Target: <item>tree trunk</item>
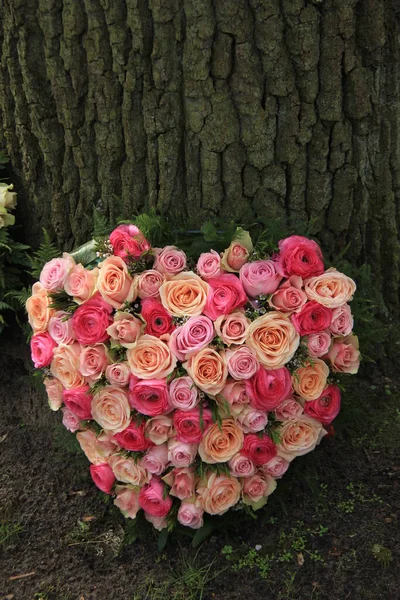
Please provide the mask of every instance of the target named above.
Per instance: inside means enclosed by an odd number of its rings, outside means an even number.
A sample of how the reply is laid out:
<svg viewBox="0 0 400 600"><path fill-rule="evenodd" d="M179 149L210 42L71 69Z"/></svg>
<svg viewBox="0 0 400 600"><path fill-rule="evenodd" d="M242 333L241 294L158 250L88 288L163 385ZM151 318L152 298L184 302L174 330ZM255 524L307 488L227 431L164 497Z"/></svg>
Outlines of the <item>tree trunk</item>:
<svg viewBox="0 0 400 600"><path fill-rule="evenodd" d="M7 148L19 183L25 194L24 217L32 239L43 226L51 229L64 249L83 242L89 236L93 205L105 211L113 221L153 207L193 226L214 215L239 222L254 221L259 215L303 225L308 221L329 254L351 243L348 255L353 262L369 261L390 310L399 310L400 129L400 45L395 0L377 0L0 0L0 144Z"/></svg>

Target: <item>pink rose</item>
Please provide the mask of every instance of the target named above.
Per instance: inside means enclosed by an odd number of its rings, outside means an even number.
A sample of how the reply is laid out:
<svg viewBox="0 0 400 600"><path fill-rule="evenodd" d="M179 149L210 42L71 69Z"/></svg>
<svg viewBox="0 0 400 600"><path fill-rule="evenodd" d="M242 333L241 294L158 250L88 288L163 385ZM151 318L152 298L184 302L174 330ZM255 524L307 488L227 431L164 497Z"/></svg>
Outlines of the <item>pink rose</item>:
<svg viewBox="0 0 400 600"><path fill-rule="evenodd" d="M176 439L181 442L185 442L190 444L199 443L208 427L212 422L212 414L210 410L205 408L200 410L199 406L189 411L175 410L173 417L173 421L176 433Z"/></svg>
<svg viewBox="0 0 400 600"><path fill-rule="evenodd" d="M249 380L245 382L247 393L250 399L250 404L255 408L259 410L268 412L273 410L285 399L289 396L292 390L291 377L290 373L287 368L282 367L278 369L270 370L260 367L256 374Z"/></svg>
<svg viewBox="0 0 400 600"><path fill-rule="evenodd" d="M116 385L122 387L128 386L131 375L129 367L126 363L114 363L106 367L105 375L111 385Z"/></svg>
<svg viewBox="0 0 400 600"><path fill-rule="evenodd" d="M161 303L153 298L147 298L142 301L141 316L144 320L146 324L145 333L156 337L160 338L166 334L172 333L175 327L171 316Z"/></svg>
<svg viewBox="0 0 400 600"><path fill-rule="evenodd" d="M360 356L358 338L354 335L350 335L343 338L336 338L331 348L325 358L329 359L333 371L353 374L357 373L360 362Z"/></svg>
<svg viewBox="0 0 400 600"><path fill-rule="evenodd" d="M240 453L248 457L255 465L260 466L266 463L277 454L277 450L276 446L270 437L265 434L260 435L253 433L245 434L243 446Z"/></svg>
<svg viewBox="0 0 400 600"><path fill-rule="evenodd" d="M242 346L235 349L226 351L226 355L228 370L231 376L236 380L249 379L256 373L259 367L258 361L253 351L246 346Z"/></svg>
<svg viewBox="0 0 400 600"><path fill-rule="evenodd" d="M121 511L123 515L127 518L135 519L140 508L138 496L138 492L130 488L125 487L121 486L117 486L116 490L117 494L114 500L114 505L118 507Z"/></svg>
<svg viewBox="0 0 400 600"><path fill-rule="evenodd" d="M281 478L285 473L288 469L289 465L288 461L282 457L278 455L276 455L264 465L261 468L263 472L277 479Z"/></svg>
<svg viewBox="0 0 400 600"><path fill-rule="evenodd" d="M91 270L84 268L81 264L77 264L69 271L68 276L65 282L64 287L67 294L73 297L73 299L76 303L81 304L90 298L94 294L99 271L97 267Z"/></svg>
<svg viewBox="0 0 400 600"><path fill-rule="evenodd" d="M90 467L90 473L93 480L96 486L102 491L107 494L110 494L115 481L115 477L113 472L111 468L108 463L104 463L96 465L92 464Z"/></svg>
<svg viewBox="0 0 400 600"><path fill-rule="evenodd" d="M277 258L277 270L282 276L287 278L293 275L301 276L303 279L315 276L320 275L324 272L324 266L322 253L318 243L301 236L291 236L284 239L279 242L279 254Z"/></svg>
<svg viewBox="0 0 400 600"><path fill-rule="evenodd" d="M62 399L63 387L60 381L52 376L52 378L46 377L43 382L45 386L48 398L48 402L51 410L56 411L61 407L62 403Z"/></svg>
<svg viewBox="0 0 400 600"><path fill-rule="evenodd" d="M332 384L326 387L319 398L313 401L305 402L304 413L325 425L329 425L337 416L339 414L341 402L341 396L339 387Z"/></svg>
<svg viewBox="0 0 400 600"><path fill-rule="evenodd" d="M195 473L193 468L175 468L162 479L171 487L170 494L182 500L193 496L195 489Z"/></svg>
<svg viewBox="0 0 400 600"><path fill-rule="evenodd" d="M165 379L152 379L148 380L142 380L130 386L129 399L130 405L143 415L153 416L160 415L168 411L170 407L168 390Z"/></svg>
<svg viewBox="0 0 400 600"><path fill-rule="evenodd" d="M175 437L168 440L168 459L173 466L178 467L188 467L194 462L197 452L198 444L191 444L178 441Z"/></svg>
<svg viewBox="0 0 400 600"><path fill-rule="evenodd" d="M99 343L92 346L86 346L82 348L79 360L79 369L82 375L91 383L93 383L100 378L106 369L109 363L105 345L101 343Z"/></svg>
<svg viewBox="0 0 400 600"><path fill-rule="evenodd" d="M165 280L165 276L161 273L154 269L142 272L138 275L137 282L137 286L138 294L139 298L143 299L148 298L152 298L159 299L159 290L161 286Z"/></svg>
<svg viewBox="0 0 400 600"><path fill-rule="evenodd" d="M309 355L314 358L318 358L325 355L328 351L330 347L331 343L331 336L327 331L323 331L319 333L310 334L307 338L307 342L308 350Z"/></svg>
<svg viewBox="0 0 400 600"><path fill-rule="evenodd" d="M104 301L99 294L95 294L92 298L78 307L74 313L72 320L73 328L78 342L84 345L103 342L108 339L107 329L113 321L112 314L113 310L111 306Z"/></svg>
<svg viewBox="0 0 400 600"><path fill-rule="evenodd" d="M276 291L282 278L282 277L276 270L276 263L272 260L260 260L244 264L240 270L240 280L246 293L253 298L263 294L271 294Z"/></svg>
<svg viewBox="0 0 400 600"><path fill-rule="evenodd" d="M186 254L181 250L174 246L166 246L163 248L155 248L156 258L154 264L154 269L163 274L171 277L176 275L185 270L186 266Z"/></svg>
<svg viewBox="0 0 400 600"><path fill-rule="evenodd" d="M78 432L76 436L82 450L90 462L97 465L107 462L108 459L115 450L115 445L108 437L103 434L98 437L93 430L87 429L88 430Z"/></svg>
<svg viewBox="0 0 400 600"><path fill-rule="evenodd" d="M138 228L134 225L120 225L111 233L109 238L112 246L114 255L121 258L126 262L139 259L142 254L150 249L150 245Z"/></svg>
<svg viewBox="0 0 400 600"><path fill-rule="evenodd" d="M117 256L110 256L100 263L99 268L99 273L97 281L97 288L104 301L116 309L122 308L124 304L132 302L136 297L136 292L133 280L129 273L128 268L123 259Z"/></svg>
<svg viewBox="0 0 400 600"><path fill-rule="evenodd" d="M170 496L164 494L165 488L165 484L157 477L153 476L148 484L145 484L142 488L139 494L139 502L142 509L147 513L153 516L160 517L166 516L172 507L172 500Z"/></svg>
<svg viewBox="0 0 400 600"><path fill-rule="evenodd" d="M180 523L185 526L189 527L193 529L200 529L203 525L203 518L204 510L193 503L186 502L182 502L178 512L177 518Z"/></svg>
<svg viewBox="0 0 400 600"><path fill-rule="evenodd" d="M190 377L184 376L172 380L169 387L170 402L173 407L182 411L189 411L196 407L200 400L199 395L199 391Z"/></svg>
<svg viewBox="0 0 400 600"><path fill-rule="evenodd" d="M257 410L249 406L245 406L238 416L237 421L245 433L255 433L264 430L268 422L268 417L264 411Z"/></svg>
<svg viewBox="0 0 400 600"><path fill-rule="evenodd" d="M222 274L221 265L221 259L219 254L216 251L212 250L206 253L202 253L199 258L197 264L197 272L203 279L207 280L211 278L220 276Z"/></svg>
<svg viewBox="0 0 400 600"><path fill-rule="evenodd" d="M248 300L247 296L239 279L234 274L225 274L208 280L210 291L207 297L206 305L203 311L204 314L214 321L220 316L233 312L234 310L247 304Z"/></svg>
<svg viewBox="0 0 400 600"><path fill-rule="evenodd" d="M54 292L62 290L64 287L65 282L70 271L75 264L73 259L68 253L64 253L62 258L55 258L46 263L41 272L40 277L40 282L44 288L50 292Z"/></svg>
<svg viewBox="0 0 400 600"><path fill-rule="evenodd" d="M145 512L144 515L146 520L152 524L154 528L158 531L161 531L167 527L168 525L167 521L165 516L160 517L156 516L154 516Z"/></svg>
<svg viewBox="0 0 400 600"><path fill-rule="evenodd" d="M50 365L53 357L54 351L56 344L49 334L50 333L40 333L32 336L30 344L31 350L31 357L33 362L36 369L40 369Z"/></svg>
<svg viewBox="0 0 400 600"><path fill-rule="evenodd" d="M332 311L328 308L314 301L310 301L305 304L300 312L296 313L291 316L291 320L296 329L301 336L317 333L327 329L330 326L332 317Z"/></svg>
<svg viewBox="0 0 400 600"><path fill-rule="evenodd" d="M145 437L145 423L137 424L133 419L126 428L114 436L115 441L123 448L130 451L145 451L152 445L152 441Z"/></svg>
<svg viewBox="0 0 400 600"><path fill-rule="evenodd" d="M172 436L174 432L173 427L173 423L172 419L164 415L160 415L148 420L145 427L147 437L155 444L158 445L162 444L167 441Z"/></svg>
<svg viewBox="0 0 400 600"><path fill-rule="evenodd" d="M91 419L92 417L91 408L92 396L88 385L85 385L75 388L63 390L63 399L65 406L82 420Z"/></svg>
<svg viewBox="0 0 400 600"><path fill-rule="evenodd" d="M255 474L256 470L256 467L248 457L241 454L236 454L233 458L228 461L228 465L230 469L231 473L234 477L249 477Z"/></svg>
<svg viewBox="0 0 400 600"><path fill-rule="evenodd" d="M214 324L217 335L221 338L224 343L229 346L232 344L243 344L247 336L247 331L251 321L247 318L243 312L238 311L227 315L223 315L217 318Z"/></svg>
<svg viewBox="0 0 400 600"><path fill-rule="evenodd" d="M293 398L287 398L280 403L276 408L274 412L275 416L278 421L283 421L288 419L297 417L303 413L303 408L300 403Z"/></svg>
<svg viewBox="0 0 400 600"><path fill-rule="evenodd" d="M78 417L71 411L67 408L63 408L62 410L63 414L62 423L70 432L74 433L79 429L80 425L80 421Z"/></svg>
<svg viewBox="0 0 400 600"><path fill-rule="evenodd" d="M228 380L227 383L220 394L218 395L218 399L228 403L230 407L230 412L235 415L240 413L243 409L245 405L249 403L249 398L247 394L245 385L243 381Z"/></svg>
<svg viewBox="0 0 400 600"><path fill-rule="evenodd" d="M243 503L250 505L255 509L258 509L266 503L267 496L271 494L276 488L276 483L274 479L268 475L263 476L257 473L256 474L244 479L243 484Z"/></svg>
<svg viewBox="0 0 400 600"><path fill-rule="evenodd" d="M332 318L329 330L334 337L346 336L350 334L353 328L354 323L353 318L349 304L343 304L345 305L333 309L332 314Z"/></svg>
<svg viewBox="0 0 400 600"><path fill-rule="evenodd" d="M71 318L71 314L65 311L57 311L52 316L49 321L48 328L48 332L57 345L61 343L66 344L72 344L75 340L75 334L73 330L73 327Z"/></svg>
<svg viewBox="0 0 400 600"><path fill-rule="evenodd" d="M114 314L114 322L107 329L107 333L112 339L117 341L122 346L126 348L132 348L135 344L141 332L143 325L142 321L131 314L126 312L119 311Z"/></svg>
<svg viewBox="0 0 400 600"><path fill-rule="evenodd" d="M168 465L168 449L167 444L162 444L160 445L151 447L146 453L141 461L141 465L149 472L155 475L161 475Z"/></svg>
<svg viewBox="0 0 400 600"><path fill-rule="evenodd" d="M192 354L197 353L211 342L215 335L213 323L210 319L204 316L193 316L186 323L172 332L169 344L172 351L180 361L184 361Z"/></svg>
<svg viewBox="0 0 400 600"><path fill-rule="evenodd" d="M305 293L302 289L303 282L301 277L293 275L281 285L271 296L268 301L269 305L274 309L280 312L287 313L299 312L307 301L307 297Z"/></svg>

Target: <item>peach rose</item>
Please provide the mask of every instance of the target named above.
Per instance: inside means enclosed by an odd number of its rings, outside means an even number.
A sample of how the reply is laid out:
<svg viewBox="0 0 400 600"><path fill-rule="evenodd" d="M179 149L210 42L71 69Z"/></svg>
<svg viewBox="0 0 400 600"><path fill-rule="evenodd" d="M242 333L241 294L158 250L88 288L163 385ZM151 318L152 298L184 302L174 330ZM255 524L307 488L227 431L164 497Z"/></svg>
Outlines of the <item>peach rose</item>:
<svg viewBox="0 0 400 600"><path fill-rule="evenodd" d="M237 232L237 237L224 252L221 259L221 265L224 270L231 272L238 272L245 263L248 262L249 257L253 250L253 244L249 233L238 227Z"/></svg>
<svg viewBox="0 0 400 600"><path fill-rule="evenodd" d="M108 460L108 459L116 449L116 445L107 439L102 440L102 436L98 437L92 430L88 429L87 430L78 432L76 436L82 450L91 463L97 465L102 464Z"/></svg>
<svg viewBox="0 0 400 600"><path fill-rule="evenodd" d="M331 348L326 356L330 361L333 371L354 374L358 372L360 357L358 337L355 335L349 335L343 338L336 338Z"/></svg>
<svg viewBox="0 0 400 600"><path fill-rule="evenodd" d="M88 382L93 383L100 378L105 371L109 363L106 345L99 343L92 346L84 346L79 357L79 369L82 375L86 378Z"/></svg>
<svg viewBox="0 0 400 600"><path fill-rule="evenodd" d="M254 350L259 361L263 365L268 369L276 369L283 366L292 359L299 345L300 337L295 328L287 317L275 311L271 311L255 319L250 325L248 330L246 344Z"/></svg>
<svg viewBox="0 0 400 600"><path fill-rule="evenodd" d="M108 459L108 463L112 469L117 480L128 484L140 487L149 481L151 476L140 463L130 458L127 458L122 455L114 454Z"/></svg>
<svg viewBox="0 0 400 600"><path fill-rule="evenodd" d="M326 386L329 373L329 369L326 363L320 359L313 359L312 361L308 362L303 366L297 369L296 370L292 378L293 387L296 393L304 399L308 401L314 400L318 398Z"/></svg>
<svg viewBox="0 0 400 600"><path fill-rule="evenodd" d="M62 403L62 397L63 387L61 383L58 379L54 378L50 378L46 377L43 382L45 386L48 399L49 406L51 410L56 411L61 407Z"/></svg>
<svg viewBox="0 0 400 600"><path fill-rule="evenodd" d="M90 298L96 290L96 285L99 272L97 267L91 270L84 268L82 264L76 264L69 272L64 285L64 288L67 294L73 297L73 299L77 304L81 304Z"/></svg>
<svg viewBox="0 0 400 600"><path fill-rule="evenodd" d="M222 391L225 385L227 379L228 373L226 358L223 352L219 352L209 347L205 347L198 354L191 356L187 362L183 365L194 382L201 390L211 395L215 395Z"/></svg>
<svg viewBox="0 0 400 600"><path fill-rule="evenodd" d="M122 346L126 348L133 348L144 327L143 322L129 313L121 311L117 311L114 316L114 323L108 327L106 331L111 338L116 341Z"/></svg>
<svg viewBox="0 0 400 600"><path fill-rule="evenodd" d="M115 434L121 432L128 427L130 420L130 413L131 411L128 399L128 395L120 388L116 386L105 386L98 391L94 396L92 402L92 415L94 420L105 430Z"/></svg>
<svg viewBox="0 0 400 600"><path fill-rule="evenodd" d="M193 272L184 272L175 276L170 280L165 282L160 289L160 293L161 301L165 309L172 315L177 317L190 316L197 316L201 314L205 306L210 289L209 285Z"/></svg>
<svg viewBox="0 0 400 600"><path fill-rule="evenodd" d="M44 333L51 317L54 313L54 309L50 308L51 300L47 293L46 289L42 286L40 282L36 282L32 288L32 296L30 296L26 302L26 310L28 314L28 320L35 334L38 333Z"/></svg>
<svg viewBox="0 0 400 600"><path fill-rule="evenodd" d="M283 423L279 430L280 438L280 442L277 447L279 455L286 459L289 462L298 456L303 455L313 450L327 432L323 428L321 423L310 417L302 415L295 419L291 419Z"/></svg>
<svg viewBox="0 0 400 600"><path fill-rule="evenodd" d="M173 423L172 419L168 417L163 415L159 415L148 420L145 427L146 433L146 437L150 439L155 445L160 445L168 441L169 438L173 436L174 432Z"/></svg>
<svg viewBox="0 0 400 600"><path fill-rule="evenodd" d="M224 475L218 475L212 472L205 481L200 482L196 490L197 499L196 503L207 513L213 515L221 515L226 512L239 501L241 493L241 486L238 479Z"/></svg>
<svg viewBox="0 0 400 600"><path fill-rule="evenodd" d="M105 302L106 302L116 309L121 308L126 302L131 303L135 298L135 288L132 277L129 274L127 266L123 259L117 256L110 256L100 263L98 280L97 281L97 288Z"/></svg>
<svg viewBox="0 0 400 600"><path fill-rule="evenodd" d="M223 419L221 426L217 423L211 426L204 435L200 443L198 451L202 461L211 464L227 462L236 454L240 451L243 445L244 437L243 431L236 423L233 418Z"/></svg>
<svg viewBox="0 0 400 600"><path fill-rule="evenodd" d="M172 354L167 344L158 338L147 334L139 338L135 346L127 350L127 360L132 373L137 377L141 379L161 379L165 378L172 373L176 366L177 361L176 357Z"/></svg>
<svg viewBox="0 0 400 600"><path fill-rule="evenodd" d="M217 318L214 324L217 335L221 338L224 343L229 346L232 344L243 344L247 335L247 331L251 321L247 318L243 312L237 311L227 315L223 315Z"/></svg>
<svg viewBox="0 0 400 600"><path fill-rule="evenodd" d="M116 486L115 490L116 492L116 497L114 500L114 505L118 507L121 511L123 515L127 518L135 519L140 508L138 496L138 491L122 486Z"/></svg>
<svg viewBox="0 0 400 600"><path fill-rule="evenodd" d="M137 280L137 287L138 297L142 299L149 298L159 298L159 290L161 286L165 280L165 275L154 269L142 272L138 275Z"/></svg>
<svg viewBox="0 0 400 600"><path fill-rule="evenodd" d="M81 347L77 342L69 345L61 344L54 349L54 353L50 368L52 375L58 379L59 379L63 386L68 389L84 385L85 381L84 378L79 371L79 359L81 351Z"/></svg>
<svg viewBox="0 0 400 600"><path fill-rule="evenodd" d="M343 305L352 299L356 289L356 285L354 281L344 274L339 272L334 268L330 268L321 275L306 280L304 290L308 298L317 302L331 309L337 308Z"/></svg>

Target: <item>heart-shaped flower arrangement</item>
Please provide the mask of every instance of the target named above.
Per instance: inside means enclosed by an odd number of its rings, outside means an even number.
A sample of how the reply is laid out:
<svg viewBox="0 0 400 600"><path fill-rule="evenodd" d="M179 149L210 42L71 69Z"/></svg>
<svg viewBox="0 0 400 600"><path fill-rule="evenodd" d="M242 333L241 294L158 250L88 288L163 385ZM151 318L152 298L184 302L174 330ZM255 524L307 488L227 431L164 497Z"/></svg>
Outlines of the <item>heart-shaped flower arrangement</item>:
<svg viewBox="0 0 400 600"><path fill-rule="evenodd" d="M248 233L239 228L228 249L221 253L211 250L200 255L194 268L187 267L187 255L176 246L153 248L136 225L119 225L97 249L97 258L91 264L79 265L69 253L46 263L26 305L33 333L31 349L34 366L41 370L51 409L62 408L64 425L75 434L89 461L92 478L101 491L114 496L114 502L126 517L134 519L139 511L159 530L178 523L195 529L202 526L204 513L219 516L233 507L262 507L293 459L314 450L340 409L340 391L334 380L337 373L357 373L360 358L357 338L352 334L353 320L348 302L352 299L356 286L352 279L332 268L326 270L319 244L299 235L280 240L277 252L261 260Z"/></svg>

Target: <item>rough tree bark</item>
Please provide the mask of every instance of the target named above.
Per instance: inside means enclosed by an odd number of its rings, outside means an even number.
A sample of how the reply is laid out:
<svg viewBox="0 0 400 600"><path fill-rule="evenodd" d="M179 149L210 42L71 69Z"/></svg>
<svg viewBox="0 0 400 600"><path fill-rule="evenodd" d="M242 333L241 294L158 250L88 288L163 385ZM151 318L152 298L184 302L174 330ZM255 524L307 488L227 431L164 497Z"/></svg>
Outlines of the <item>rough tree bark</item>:
<svg viewBox="0 0 400 600"><path fill-rule="evenodd" d="M329 253L351 242L349 257L355 261L369 260L375 271L377 286L382 286L387 305L394 311L399 308L400 126L400 44L395 1L383 0L0 0L0 145L6 147L26 198L24 210L32 236L43 226L51 228L61 246L68 248L89 236L92 206L101 207L113 219L151 208L183 217L189 225L197 225L214 214L238 221L254 220L259 215L302 223L309 222Z"/></svg>

